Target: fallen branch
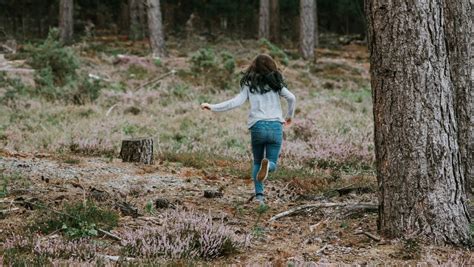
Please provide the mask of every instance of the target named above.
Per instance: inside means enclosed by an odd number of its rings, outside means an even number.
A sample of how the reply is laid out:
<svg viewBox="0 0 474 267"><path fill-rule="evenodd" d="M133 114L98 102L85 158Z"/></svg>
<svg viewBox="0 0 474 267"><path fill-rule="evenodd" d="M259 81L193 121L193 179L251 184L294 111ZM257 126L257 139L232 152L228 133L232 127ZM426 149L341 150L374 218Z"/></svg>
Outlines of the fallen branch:
<svg viewBox="0 0 474 267"><path fill-rule="evenodd" d="M122 259L126 261L131 261L135 260L135 258L127 257L116 256L101 254L98 255L98 256L103 258L106 259L113 261L120 261L118 260Z"/></svg>
<svg viewBox="0 0 474 267"><path fill-rule="evenodd" d="M320 203L316 204L308 204L296 207L284 212L277 214L272 217L271 217L269 221L273 221L290 215L294 214L303 210L310 209L322 208L339 207L347 207L350 209L357 209L370 207L373 208L377 208L377 205L372 203L356 203L358 204L350 203Z"/></svg>
<svg viewBox="0 0 474 267"><path fill-rule="evenodd" d="M153 85L154 84L160 80L170 75L174 75L176 73L176 69L175 71L174 69L169 72L164 74L163 75L156 78L152 79L137 87L133 90L135 93L140 90L144 88L149 85Z"/></svg>
<svg viewBox="0 0 474 267"><path fill-rule="evenodd" d="M327 244L325 245L320 249L316 252L316 254L320 254L321 253L326 249L328 245Z"/></svg>
<svg viewBox="0 0 474 267"><path fill-rule="evenodd" d="M99 232L110 237L119 241L122 241L122 237L121 239L120 237L109 232L99 228L97 229L98 231Z"/></svg>
<svg viewBox="0 0 474 267"><path fill-rule="evenodd" d="M363 231L359 231L354 234L359 235L361 235L362 234L378 242L380 242L382 239L379 237L372 234L368 232Z"/></svg>
<svg viewBox="0 0 474 267"><path fill-rule="evenodd" d="M20 209L16 207L15 208L11 208L3 210L0 210L0 213L6 213L18 210Z"/></svg>

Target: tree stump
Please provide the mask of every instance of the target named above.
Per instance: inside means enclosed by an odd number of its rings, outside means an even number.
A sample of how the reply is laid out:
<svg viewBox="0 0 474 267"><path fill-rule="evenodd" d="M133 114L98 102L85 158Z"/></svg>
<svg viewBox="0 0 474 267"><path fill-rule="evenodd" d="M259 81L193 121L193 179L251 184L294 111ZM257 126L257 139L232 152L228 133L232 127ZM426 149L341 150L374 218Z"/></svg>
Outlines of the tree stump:
<svg viewBox="0 0 474 267"><path fill-rule="evenodd" d="M153 164L153 140L150 138L140 138L138 139L131 139L123 140L120 153L120 156L123 162L140 162L146 164Z"/></svg>

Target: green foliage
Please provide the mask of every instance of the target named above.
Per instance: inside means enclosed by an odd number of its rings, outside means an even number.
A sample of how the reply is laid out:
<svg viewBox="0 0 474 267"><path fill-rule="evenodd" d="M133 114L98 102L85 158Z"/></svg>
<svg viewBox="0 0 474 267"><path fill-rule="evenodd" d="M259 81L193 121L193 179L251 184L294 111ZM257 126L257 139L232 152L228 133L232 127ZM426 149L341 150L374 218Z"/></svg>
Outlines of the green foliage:
<svg viewBox="0 0 474 267"><path fill-rule="evenodd" d="M0 175L0 197L6 197L8 196L11 189L25 189L30 186L30 181L25 177L19 173L15 173L7 174L3 173L1 174Z"/></svg>
<svg viewBox="0 0 474 267"><path fill-rule="evenodd" d="M0 103L6 105L10 106L14 106L16 101L19 97L28 95L33 91L30 87L25 85L20 79L16 78L9 78L5 72L0 72L0 88L4 88L6 90L4 94L0 98Z"/></svg>
<svg viewBox="0 0 474 267"><path fill-rule="evenodd" d="M54 81L54 85L61 86L65 85L69 80L75 78L77 74L77 69L79 68L80 62L78 57L71 48L63 47L59 40L59 30L53 27L50 31L46 40L37 47L32 46L28 49L31 50L31 59L27 62L34 68L40 70L47 69Z"/></svg>
<svg viewBox="0 0 474 267"><path fill-rule="evenodd" d="M217 67L218 63L216 56L213 49L209 48L202 48L192 55L191 60L192 66L192 70L196 72L208 72L212 70L213 68Z"/></svg>
<svg viewBox="0 0 474 267"><path fill-rule="evenodd" d="M155 214L156 211L154 205L153 206L153 201L149 200L146 204L145 206L145 210L147 213L152 215Z"/></svg>
<svg viewBox="0 0 474 267"><path fill-rule="evenodd" d="M286 66L289 64L289 59L287 54L280 48L268 40L264 38L263 38L259 40L260 46L261 46L267 50L268 50L269 55L271 56L282 64Z"/></svg>
<svg viewBox="0 0 474 267"><path fill-rule="evenodd" d="M23 86L13 86L9 94L9 98L27 93L31 96L38 96L50 101L61 101L81 105L94 101L99 97L100 92L104 85L102 81L96 80L89 78L87 74L78 72L80 61L73 49L68 47L63 47L59 40L59 34L57 29L51 29L47 39L41 44L37 46L30 45L26 48L29 52L31 56L28 62L36 71L35 76L36 88L33 90Z"/></svg>
<svg viewBox="0 0 474 267"><path fill-rule="evenodd" d="M118 214L113 210L96 206L94 202L89 201L87 202L81 202L70 204L66 204L60 212L47 212L32 226L33 230L39 230L47 234L60 229L70 238L77 238L98 235L98 229L109 230L116 226L118 222Z"/></svg>
<svg viewBox="0 0 474 267"><path fill-rule="evenodd" d="M235 82L234 79L236 76L234 74L236 65L234 56L230 52L224 51L217 55L212 48L202 48L191 56L191 71L193 75L197 77L202 79L205 83L209 83L215 86L224 88L228 88Z"/></svg>

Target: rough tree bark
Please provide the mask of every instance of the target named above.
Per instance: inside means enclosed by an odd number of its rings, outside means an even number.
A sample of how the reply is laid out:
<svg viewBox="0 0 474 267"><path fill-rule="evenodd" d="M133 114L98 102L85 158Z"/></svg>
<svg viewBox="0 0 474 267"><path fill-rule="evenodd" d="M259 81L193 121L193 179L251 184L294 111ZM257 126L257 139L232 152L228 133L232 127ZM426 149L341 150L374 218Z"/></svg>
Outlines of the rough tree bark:
<svg viewBox="0 0 474 267"><path fill-rule="evenodd" d="M73 15L74 1L72 0L61 0L60 3L59 20L60 38L61 42L65 44L69 43L72 41L73 33Z"/></svg>
<svg viewBox="0 0 474 267"><path fill-rule="evenodd" d="M270 27L270 0L260 0L259 15L259 26L258 37L259 39L264 38L269 39Z"/></svg>
<svg viewBox="0 0 474 267"><path fill-rule="evenodd" d="M273 42L279 42L280 40L280 17L279 0L271 0L270 5L270 11L271 9L270 16L270 40Z"/></svg>
<svg viewBox="0 0 474 267"><path fill-rule="evenodd" d="M469 239L469 216L467 212L464 184L463 159L460 154L457 117L455 75L463 75L450 70L456 64L456 56L448 56L450 49L445 44L456 45L445 31L446 22L450 17L439 0L418 0L408 1L386 0L365 0L365 7L368 24L368 37L370 56L374 112L376 164L379 189L379 228L382 233L390 237L418 237L439 244L467 244ZM462 0L452 0L450 5L458 5ZM462 26L455 23L454 28Z"/></svg>
<svg viewBox="0 0 474 267"><path fill-rule="evenodd" d="M138 139L133 139L123 140L120 153L120 158L121 156L123 162L140 162L146 164L153 164L154 159L153 156L153 140L150 138L142 138Z"/></svg>
<svg viewBox="0 0 474 267"><path fill-rule="evenodd" d="M147 0L147 8L149 33L150 45L152 49L153 56L158 57L164 57L166 54L164 37L162 19L161 11L160 6L160 0Z"/></svg>
<svg viewBox="0 0 474 267"><path fill-rule="evenodd" d="M465 179L467 192L472 192L471 188L473 184L473 175L474 159L472 153L474 148L473 143L474 133L473 124L474 126L473 106L472 101L474 96L471 87L471 73L472 69L471 54L471 44L472 22L473 17L470 0L444 0L445 18L446 16L444 27L446 34L446 42L450 69L450 73L454 88L455 96L455 112L458 125L458 140L460 151L460 160Z"/></svg>
<svg viewBox="0 0 474 267"><path fill-rule="evenodd" d="M300 52L302 56L305 60L314 58L314 0L300 0L300 36L299 40L300 44Z"/></svg>

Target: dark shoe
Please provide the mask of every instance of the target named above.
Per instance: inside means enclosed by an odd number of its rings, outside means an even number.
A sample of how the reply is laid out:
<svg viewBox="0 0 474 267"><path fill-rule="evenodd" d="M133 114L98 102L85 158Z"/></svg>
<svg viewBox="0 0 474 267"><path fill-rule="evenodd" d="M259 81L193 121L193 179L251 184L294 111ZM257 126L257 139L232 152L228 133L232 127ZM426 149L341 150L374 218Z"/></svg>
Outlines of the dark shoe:
<svg viewBox="0 0 474 267"><path fill-rule="evenodd" d="M269 167L269 160L267 159L263 159L261 163L261 166L259 171L257 175L257 180L261 182L262 182L268 177Z"/></svg>

